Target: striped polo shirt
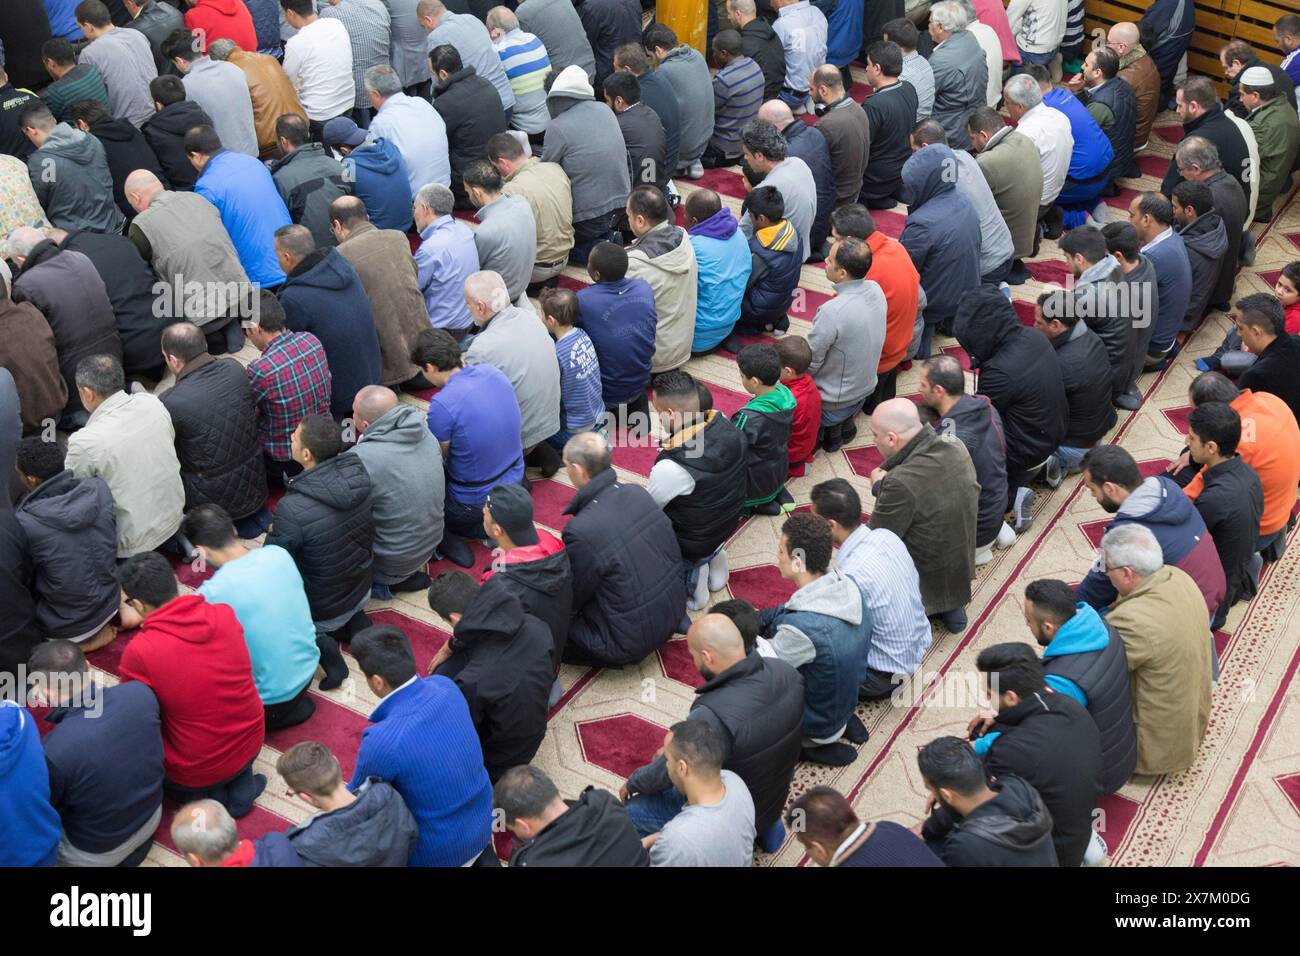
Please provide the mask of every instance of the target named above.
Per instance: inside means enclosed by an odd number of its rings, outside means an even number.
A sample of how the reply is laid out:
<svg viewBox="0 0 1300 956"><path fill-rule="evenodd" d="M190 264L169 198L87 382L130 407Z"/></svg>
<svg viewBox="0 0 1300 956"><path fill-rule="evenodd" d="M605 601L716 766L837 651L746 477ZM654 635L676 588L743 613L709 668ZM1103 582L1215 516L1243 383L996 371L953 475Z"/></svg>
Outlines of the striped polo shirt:
<svg viewBox="0 0 1300 956"><path fill-rule="evenodd" d="M552 69L547 51L539 37L516 28L503 36L494 45L515 98L513 125L524 132L540 133L545 130L549 117L546 105L545 79Z"/></svg>
<svg viewBox="0 0 1300 956"><path fill-rule="evenodd" d="M729 157L739 156L742 152L740 130L745 124L754 119L763 100L765 80L761 67L750 57L740 56L716 73L713 79L715 114L715 127L710 141L711 147Z"/></svg>
<svg viewBox="0 0 1300 956"><path fill-rule="evenodd" d="M41 97L54 116L57 122L65 122L67 109L74 103L84 100L95 100L100 102L107 108L109 104L107 88L97 66L82 63L76 66L61 78L48 85L42 92Z"/></svg>

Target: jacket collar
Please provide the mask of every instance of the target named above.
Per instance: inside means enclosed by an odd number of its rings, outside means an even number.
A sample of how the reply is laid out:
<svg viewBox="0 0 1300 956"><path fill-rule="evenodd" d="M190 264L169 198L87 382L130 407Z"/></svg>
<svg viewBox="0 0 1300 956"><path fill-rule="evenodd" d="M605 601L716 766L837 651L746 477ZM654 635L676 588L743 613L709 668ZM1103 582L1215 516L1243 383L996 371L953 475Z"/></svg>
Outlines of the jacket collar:
<svg viewBox="0 0 1300 956"><path fill-rule="evenodd" d="M370 722L376 723L388 716L390 710L399 707L421 687L421 679L417 673L379 702L370 715Z"/></svg>
<svg viewBox="0 0 1300 956"><path fill-rule="evenodd" d="M327 256L328 252L317 249L307 256L292 269L288 274L288 278L292 279L301 277L321 263Z"/></svg>
<svg viewBox="0 0 1300 956"><path fill-rule="evenodd" d="M575 515L585 507L598 495L617 482L617 474L611 466L595 476L582 488L577 491L562 513L566 515Z"/></svg>
<svg viewBox="0 0 1300 956"><path fill-rule="evenodd" d="M696 696L701 696L719 688L732 681L741 679L756 673L763 669L764 665L763 659L756 648L744 658L699 686L695 690Z"/></svg>
<svg viewBox="0 0 1300 956"><path fill-rule="evenodd" d="M103 690L95 680L88 680L77 697L50 710L46 718L51 723L57 724L72 714L94 709L102 694Z"/></svg>
<svg viewBox="0 0 1300 956"><path fill-rule="evenodd" d="M710 424L714 421L719 412L715 409L706 413L703 419L684 427L673 434L662 439L660 444L662 449L669 450L682 446L692 440Z"/></svg>
<svg viewBox="0 0 1300 956"><path fill-rule="evenodd" d="M45 480L35 488L21 496L14 508L20 508L30 502L61 493L65 488L75 482L76 480L71 470L65 470Z"/></svg>
<svg viewBox="0 0 1300 956"><path fill-rule="evenodd" d="M933 441L938 439L936 434L930 426L922 425L917 434L910 440L901 449L888 459L883 462L882 467L887 471L893 470L907 460L913 453L926 447Z"/></svg>
<svg viewBox="0 0 1300 956"><path fill-rule="evenodd" d="M214 361L215 357L210 352L204 352L187 363L176 376L177 382Z"/></svg>

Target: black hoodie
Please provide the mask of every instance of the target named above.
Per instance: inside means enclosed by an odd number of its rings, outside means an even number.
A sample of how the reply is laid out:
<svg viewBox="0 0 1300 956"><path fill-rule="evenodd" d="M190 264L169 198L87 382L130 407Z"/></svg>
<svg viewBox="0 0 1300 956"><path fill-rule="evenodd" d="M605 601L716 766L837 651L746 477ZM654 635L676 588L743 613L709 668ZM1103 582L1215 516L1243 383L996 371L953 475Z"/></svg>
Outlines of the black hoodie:
<svg viewBox="0 0 1300 956"><path fill-rule="evenodd" d="M644 867L649 865L649 857L623 807L611 793L588 786L576 800L565 801L570 809L553 821L534 838L514 850L509 861L511 867Z"/></svg>
<svg viewBox="0 0 1300 956"><path fill-rule="evenodd" d="M167 187L168 179L151 147L139 129L125 119L106 118L97 122L90 128L90 133L96 137L104 147L113 184L114 199L124 216L131 220L135 215L135 211L126 198L123 187L126 179L134 170L143 169L154 173Z"/></svg>
<svg viewBox="0 0 1300 956"><path fill-rule="evenodd" d="M454 681L464 695L482 747L484 763L491 780L495 782L508 768L530 763L545 735L549 697L556 666L552 637L546 625L526 612L515 595L498 590L489 592L484 589L471 602L453 630L451 657L435 672Z"/></svg>
<svg viewBox="0 0 1300 956"><path fill-rule="evenodd" d="M938 808L925 823L922 832L927 844L949 867L1053 867L1059 865L1051 837L1052 818L1037 791L1025 781L1015 776L1006 775L993 785L998 794L963 818L959 818L945 807Z"/></svg>
<svg viewBox="0 0 1300 956"><path fill-rule="evenodd" d="M983 286L965 296L957 310L954 335L967 352L973 369L978 369L978 394L987 395L1001 415L1005 427L1008 483L1023 480L1021 470L1041 464L1066 436L1068 405L1062 374L1052 345L1040 331L1022 326L1012 304L996 287Z"/></svg>
<svg viewBox="0 0 1300 956"><path fill-rule="evenodd" d="M183 142L186 131L198 125L212 125L213 121L197 102L189 99L169 105L146 121L140 131L156 157L166 179L174 190L193 191L199 173L190 162L185 152Z"/></svg>

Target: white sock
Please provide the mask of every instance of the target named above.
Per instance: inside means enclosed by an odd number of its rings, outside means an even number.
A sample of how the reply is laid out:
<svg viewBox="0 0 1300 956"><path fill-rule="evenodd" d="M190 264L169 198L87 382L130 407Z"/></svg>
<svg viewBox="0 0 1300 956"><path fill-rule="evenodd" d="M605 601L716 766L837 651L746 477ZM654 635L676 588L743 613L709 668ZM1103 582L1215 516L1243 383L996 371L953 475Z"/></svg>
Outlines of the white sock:
<svg viewBox="0 0 1300 956"><path fill-rule="evenodd" d="M707 568L701 567L697 576L697 583L693 593L688 597L687 606L689 610L699 610L706 606L709 600L708 577Z"/></svg>
<svg viewBox="0 0 1300 956"><path fill-rule="evenodd" d="M1016 542L1017 538L1013 529L1004 521L998 534L995 544L999 549L1004 549L1010 547Z"/></svg>
<svg viewBox="0 0 1300 956"><path fill-rule="evenodd" d="M993 557L993 549L991 544L977 549L975 555L975 566L982 566L992 561Z"/></svg>
<svg viewBox="0 0 1300 956"><path fill-rule="evenodd" d="M1091 834L1090 842L1086 850L1082 865L1090 867L1100 865L1105 859L1109 851L1102 837L1094 830Z"/></svg>
<svg viewBox="0 0 1300 956"><path fill-rule="evenodd" d="M728 556L725 550L719 550L709 561L707 583L709 591L718 591L725 587L729 578Z"/></svg>

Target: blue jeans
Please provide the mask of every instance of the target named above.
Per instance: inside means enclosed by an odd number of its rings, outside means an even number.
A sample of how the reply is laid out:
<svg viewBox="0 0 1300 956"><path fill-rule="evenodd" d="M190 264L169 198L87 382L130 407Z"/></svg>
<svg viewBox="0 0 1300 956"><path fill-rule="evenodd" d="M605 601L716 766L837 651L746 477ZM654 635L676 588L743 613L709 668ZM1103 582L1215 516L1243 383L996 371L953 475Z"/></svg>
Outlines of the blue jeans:
<svg viewBox="0 0 1300 956"><path fill-rule="evenodd" d="M627 815L641 837L658 832L682 810L686 803L686 797L674 787L670 787L667 791L653 794L638 794L630 798L626 806Z"/></svg>
<svg viewBox="0 0 1300 956"><path fill-rule="evenodd" d="M585 432L594 432L601 435L608 443L609 437L602 420L598 420L587 427L574 430L562 429L547 439L546 443L556 450L562 452L568 441L576 435Z"/></svg>
<svg viewBox="0 0 1300 956"><path fill-rule="evenodd" d="M778 94L779 99L792 109L796 109L805 105L809 95L808 91L799 92L784 86Z"/></svg>
<svg viewBox="0 0 1300 956"><path fill-rule="evenodd" d="M831 427L849 421L862 407L862 401L855 404L839 409L830 410L823 408L820 420L821 427Z"/></svg>
<svg viewBox="0 0 1300 956"><path fill-rule="evenodd" d="M1017 47L1023 63L1028 64L1048 65L1059 51L1055 50L1047 53L1031 53Z"/></svg>
<svg viewBox="0 0 1300 956"><path fill-rule="evenodd" d="M479 540L487 538L482 519L482 503L470 504L461 502L449 494L446 498L444 508L444 521L446 530L458 537Z"/></svg>

